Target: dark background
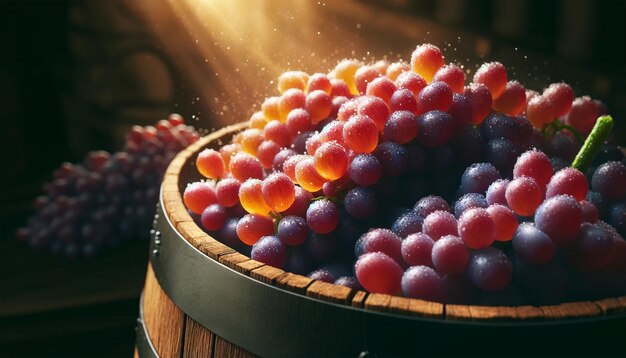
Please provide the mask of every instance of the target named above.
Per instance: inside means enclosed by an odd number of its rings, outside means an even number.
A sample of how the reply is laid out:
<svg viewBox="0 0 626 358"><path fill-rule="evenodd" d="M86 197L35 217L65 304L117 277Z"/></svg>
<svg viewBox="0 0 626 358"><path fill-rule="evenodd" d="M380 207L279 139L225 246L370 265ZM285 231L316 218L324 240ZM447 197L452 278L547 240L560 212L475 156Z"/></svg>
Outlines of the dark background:
<svg viewBox="0 0 626 358"><path fill-rule="evenodd" d="M127 356L133 352L135 319L147 261L147 242L130 242L93 260L68 260L45 253L34 253L14 240L14 230L25 223L32 199L39 193L42 183L50 179L52 171L64 161L78 162L89 149L118 149L125 130L133 124L150 124L176 110L187 117L204 110L199 128L210 128L246 119L235 115L225 119L218 108L202 106L192 99L204 96L202 89L190 84L187 68L167 48L166 40L150 32L136 13L117 10L102 15L116 20L99 24L83 17L92 7L84 1L6 1L1 2L0 149L0 245L0 355ZM615 134L623 145L626 98L626 18L624 1L526 1L523 13L515 12L515 1L468 1L461 12L457 1L358 1L374 18L378 12L404 19L408 17L434 31L442 28L439 38L453 38L457 35L487 41L490 49L485 58L501 59L504 64L516 64L524 54L531 58L517 69L523 83L532 82L538 90L552 81L568 80L578 95L588 94L607 103L617 123ZM158 59L147 64L121 65L117 56L128 48ZM152 69L151 73L162 76L156 87L151 79L135 75L138 67ZM109 9L116 2L101 0L99 4ZM402 41L415 38L406 33ZM270 95L261 87L261 97ZM98 70L109 69L104 77ZM430 39L425 34L416 37Z"/></svg>

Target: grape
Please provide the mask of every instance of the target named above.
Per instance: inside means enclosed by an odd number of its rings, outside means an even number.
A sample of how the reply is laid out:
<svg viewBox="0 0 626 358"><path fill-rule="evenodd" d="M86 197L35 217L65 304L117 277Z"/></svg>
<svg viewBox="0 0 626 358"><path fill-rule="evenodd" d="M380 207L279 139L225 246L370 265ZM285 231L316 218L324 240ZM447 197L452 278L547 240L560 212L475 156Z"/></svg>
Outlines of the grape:
<svg viewBox="0 0 626 358"><path fill-rule="evenodd" d="M446 293L446 286L441 276L433 269L427 266L413 266L406 271L402 276L401 283L403 295L407 297L423 299L430 301L442 301Z"/></svg>
<svg viewBox="0 0 626 358"><path fill-rule="evenodd" d="M430 237L435 241L439 240L442 237L448 235L458 235L456 217L447 211L438 210L427 215L424 220L422 227L422 232Z"/></svg>
<svg viewBox="0 0 626 358"><path fill-rule="evenodd" d="M498 204L503 205L507 205L505 193L506 193L506 189L510 181L507 179L499 179L490 184L486 192L486 200L489 205Z"/></svg>
<svg viewBox="0 0 626 358"><path fill-rule="evenodd" d="M323 199L312 202L307 210L306 215L307 224L314 233L327 234L333 231L337 226L339 219L339 214L336 206L330 200Z"/></svg>
<svg viewBox="0 0 626 358"><path fill-rule="evenodd" d="M607 207L607 203L606 201L600 193L593 191L588 191L586 198L586 200L593 204L596 208L597 209L600 216L606 211Z"/></svg>
<svg viewBox="0 0 626 358"><path fill-rule="evenodd" d="M374 121L379 132L382 132L388 119L390 112L386 102L380 98L373 96L365 96L358 102L357 109L357 114L363 115L368 117Z"/></svg>
<svg viewBox="0 0 626 358"><path fill-rule="evenodd" d="M303 246L299 246L297 247L286 247L286 262L284 267L285 271L286 271L301 275L305 275L312 271L312 264L311 260L309 256L306 252L306 248Z"/></svg>
<svg viewBox="0 0 626 358"><path fill-rule="evenodd" d="M576 143L571 135L567 135L562 132L557 132L550 140L548 144L548 149L552 156L556 156L563 159L568 162L572 162L579 149L579 145Z"/></svg>
<svg viewBox="0 0 626 358"><path fill-rule="evenodd" d="M262 181L262 195L265 202L270 208L276 212L280 212L286 210L291 206L295 199L295 188L294 184L288 176L282 173L273 173Z"/></svg>
<svg viewBox="0 0 626 358"><path fill-rule="evenodd" d="M416 99L419 94L423 88L427 87L427 82L419 75L413 72L406 71L399 74L395 81L397 89L406 89L410 91Z"/></svg>
<svg viewBox="0 0 626 358"><path fill-rule="evenodd" d="M386 70L386 75L390 80L395 81L400 74L403 73L413 73L411 72L406 72L411 70L410 65L404 62L394 62L389 65Z"/></svg>
<svg viewBox="0 0 626 358"><path fill-rule="evenodd" d="M373 154L359 154L350 162L348 170L350 178L358 185L363 186L369 186L375 184L380 178L382 174L382 166Z"/></svg>
<svg viewBox="0 0 626 358"><path fill-rule="evenodd" d="M442 198L438 196L431 195L426 197L421 198L415 205L413 210L420 216L425 217L434 212L440 210L450 212L450 208L447 202Z"/></svg>
<svg viewBox="0 0 626 358"><path fill-rule="evenodd" d="M358 259L355 265L355 273L360 285L368 291L374 293L395 294L401 291L401 282L403 275L403 270L397 262L388 256L381 252L373 252L365 254Z"/></svg>
<svg viewBox="0 0 626 358"><path fill-rule="evenodd" d="M573 102L569 113L565 118L566 124L570 125L580 132L585 135L590 132L595 124L596 120L599 115L596 104L589 96L577 97Z"/></svg>
<svg viewBox="0 0 626 358"><path fill-rule="evenodd" d="M468 193L460 197L456 202L454 206L454 213L455 217L459 218L466 210L476 207L481 208L487 208L488 204L484 196L480 194L476 193Z"/></svg>
<svg viewBox="0 0 626 358"><path fill-rule="evenodd" d="M458 127L454 136L450 143L454 151L455 156L459 160L461 164L466 165L483 161L484 155L483 145L484 145L482 136L479 129L470 125Z"/></svg>
<svg viewBox="0 0 626 358"><path fill-rule="evenodd" d="M285 149L280 150L274 157L272 164L272 168L276 171L283 171L283 166L286 160L291 157L297 154L294 150L285 148Z"/></svg>
<svg viewBox="0 0 626 358"><path fill-rule="evenodd" d="M568 283L568 275L567 271L563 266L555 260L545 265L537 266L526 263L518 259L515 265L515 276L516 284L523 290L525 298L527 298L532 305L551 305L561 303L567 293Z"/></svg>
<svg viewBox="0 0 626 358"><path fill-rule="evenodd" d="M376 148L373 154L382 166L382 176L399 176L408 170L409 160L406 148L395 142L387 141L389 142L380 143Z"/></svg>
<svg viewBox="0 0 626 358"><path fill-rule="evenodd" d="M572 107L572 103L574 99L574 95L573 91L569 85L565 83L552 83L549 87L545 89L542 96L546 98L553 104L554 108L554 113L555 117L560 117L565 116L569 112Z"/></svg>
<svg viewBox="0 0 626 358"><path fill-rule="evenodd" d="M519 130L520 125L514 118L502 113L493 113L484 120L480 126L482 136L488 140L501 139L505 139L509 140L515 137L515 136Z"/></svg>
<svg viewBox="0 0 626 358"><path fill-rule="evenodd" d="M281 268L284 266L286 258L285 248L282 242L276 236L264 236L257 241L252 247L251 256L252 259L275 267Z"/></svg>
<svg viewBox="0 0 626 358"><path fill-rule="evenodd" d="M258 179L249 179L241 184L239 191L239 200L244 209L251 214L266 216L272 209L265 200L263 193L263 182Z"/></svg>
<svg viewBox="0 0 626 358"><path fill-rule="evenodd" d="M474 76L473 81L475 83L480 83L486 86L492 95L493 100L498 98L505 89L507 82L507 74L506 69L500 62L492 62L488 63L484 63L477 71Z"/></svg>
<svg viewBox="0 0 626 358"><path fill-rule="evenodd" d="M263 171L262 166L258 159L246 153L241 152L236 154L231 158L230 163L230 170L233 176L234 177L242 182L250 178L260 179L263 178Z"/></svg>
<svg viewBox="0 0 626 358"><path fill-rule="evenodd" d="M335 277L332 273L325 269L319 269L312 272L307 275L310 278L324 282L331 283L335 282Z"/></svg>
<svg viewBox="0 0 626 358"><path fill-rule="evenodd" d="M295 186L295 196L294 201L288 209L283 212L284 215L294 215L302 217L305 217L310 202L312 198L312 194L298 186Z"/></svg>
<svg viewBox="0 0 626 358"><path fill-rule="evenodd" d="M468 167L465 171L461 179L461 186L463 194L472 193L485 193L491 184L500 178L500 174L494 166L488 163L475 163Z"/></svg>
<svg viewBox="0 0 626 358"><path fill-rule="evenodd" d="M511 240L518 226L518 221L513 211L503 205L496 204L488 206L487 210L492 218L496 226L496 236L495 240L504 242Z"/></svg>
<svg viewBox="0 0 626 358"><path fill-rule="evenodd" d="M600 193L602 197L610 201L617 200L623 197L626 193L626 167L622 162L614 161L610 161L599 166L594 173L590 183L593 191Z"/></svg>
<svg viewBox="0 0 626 358"><path fill-rule="evenodd" d="M405 111L397 111L392 113L384 127L384 134L386 139L402 144L405 144L413 140L416 136L418 132L418 123L415 117L411 112Z"/></svg>
<svg viewBox="0 0 626 358"><path fill-rule="evenodd" d="M286 71L281 74L278 79L277 86L280 93L284 93L291 89L295 89L304 90L308 81L309 76L305 73L301 71Z"/></svg>
<svg viewBox="0 0 626 358"><path fill-rule="evenodd" d="M298 108L306 108L306 96L302 89L296 88L291 88L283 92L278 102L279 118L281 121L285 121L287 116L291 110Z"/></svg>
<svg viewBox="0 0 626 358"><path fill-rule="evenodd" d="M345 196L344 203L346 211L353 217L359 219L366 219L372 217L376 214L378 207L378 201L377 196L373 189L366 187L357 187L350 190Z"/></svg>
<svg viewBox="0 0 626 358"><path fill-rule="evenodd" d="M333 236L323 234L313 233L305 243L306 251L310 257L314 260L318 262L323 262L327 261L331 259L335 256L337 249L337 245L336 240Z"/></svg>
<svg viewBox="0 0 626 358"><path fill-rule="evenodd" d="M291 134L288 129L285 123L283 123L277 120L272 120L266 124L263 130L265 140L269 140L273 141L281 147L285 147L289 145L291 141Z"/></svg>
<svg viewBox="0 0 626 358"><path fill-rule="evenodd" d="M306 88L309 93L316 90L321 90L325 92L330 94L331 90L331 82L327 75L322 73L315 73L309 77Z"/></svg>
<svg viewBox="0 0 626 358"><path fill-rule="evenodd" d="M310 157L306 155L300 155L298 154L287 158L283 164L283 173L289 177L293 181L297 183L296 172L295 174L295 169L298 163Z"/></svg>
<svg viewBox="0 0 626 358"><path fill-rule="evenodd" d="M485 148L485 159L500 171L505 176L510 177L511 172L518 154L517 148L515 146L511 141L504 139L495 139L488 142Z"/></svg>
<svg viewBox="0 0 626 358"><path fill-rule="evenodd" d="M410 90L403 88L398 88L391 97L389 103L389 108L391 112L400 111L408 111L412 113L417 114L418 110L418 103L416 98L414 94Z"/></svg>
<svg viewBox="0 0 626 358"><path fill-rule="evenodd" d="M232 217L227 219L221 228L216 238L228 246L239 251L243 249L244 247L238 237L237 232L237 225L241 217Z"/></svg>
<svg viewBox="0 0 626 358"><path fill-rule="evenodd" d="M302 244L307 239L309 231L307 224L305 219L299 216L290 215L281 219L278 225L276 235L284 244L292 246L297 246Z"/></svg>
<svg viewBox="0 0 626 358"><path fill-rule="evenodd" d="M429 147L436 147L447 143L451 138L454 133L454 119L447 113L435 110L433 111L427 112L417 118L419 126L419 131L417 137L418 142L424 146Z"/></svg>
<svg viewBox="0 0 626 358"><path fill-rule="evenodd" d="M365 94L368 84L377 78L381 76L380 72L374 68L370 66L362 66L355 72L354 79L357 90L361 95Z"/></svg>
<svg viewBox="0 0 626 358"><path fill-rule="evenodd" d="M413 211L408 211L400 215L394 222L391 227L391 230L396 234L402 238L406 238L408 235L420 232L422 228L422 225L424 218L420 216Z"/></svg>
<svg viewBox="0 0 626 358"><path fill-rule="evenodd" d="M406 149L408 154L408 170L415 173L423 171L426 165L427 156L424 150L419 146L415 144L407 145Z"/></svg>
<svg viewBox="0 0 626 358"><path fill-rule="evenodd" d="M432 82L421 91L418 96L418 112L423 113L434 110L446 111L452 106L453 93L449 86L444 82Z"/></svg>
<svg viewBox="0 0 626 358"><path fill-rule="evenodd" d="M330 93L332 97L343 96L349 98L350 98L352 94L351 93L349 88L346 82L343 81L338 79L331 79L331 91Z"/></svg>
<svg viewBox="0 0 626 358"><path fill-rule="evenodd" d="M224 174L225 168L224 162L219 152L212 149L205 149L199 153L196 160L196 166L201 174L208 178L213 179L220 178Z"/></svg>
<svg viewBox="0 0 626 358"><path fill-rule="evenodd" d="M301 108L298 108L291 111L287 116L285 124L288 131L291 136L294 137L299 134L312 130L312 125L309 114L306 110Z"/></svg>
<svg viewBox="0 0 626 358"><path fill-rule="evenodd" d="M594 204L586 200L580 201L583 222L594 223L596 223L599 219L599 215L598 210Z"/></svg>
<svg viewBox="0 0 626 358"><path fill-rule="evenodd" d="M626 236L626 203L623 201L614 203L609 209L608 218L610 223L621 235Z"/></svg>
<svg viewBox="0 0 626 358"><path fill-rule="evenodd" d="M326 179L331 180L335 180L340 178L348 171L348 155L343 147L335 142L326 142L316 150L314 158L315 162L315 168L320 175Z"/></svg>
<svg viewBox="0 0 626 358"><path fill-rule="evenodd" d="M501 251L493 247L488 247L475 251L471 254L467 271L471 281L476 286L485 291L498 291L507 287L511 281L512 277L512 264L505 254Z"/></svg>
<svg viewBox="0 0 626 358"><path fill-rule="evenodd" d="M432 267L432 262L431 255L434 242L429 236L420 232L408 235L402 242L401 247L402 258L410 266L424 265Z"/></svg>
<svg viewBox="0 0 626 358"><path fill-rule="evenodd" d="M345 124L343 130L343 137L348 147L357 153L370 153L375 149L378 143L378 129L374 121L370 118L364 115L354 115Z"/></svg>
<svg viewBox="0 0 626 358"><path fill-rule="evenodd" d="M303 159L298 162L295 167L295 175L297 182L301 187L310 192L315 192L319 191L322 187L325 181L323 177L319 175L315 168L315 162L313 157L309 156L309 157Z"/></svg>
<svg viewBox="0 0 626 358"><path fill-rule="evenodd" d="M526 112L528 120L535 128L540 129L544 127L547 124L553 121L555 117L555 111L552 102L548 99L542 96L536 96L529 100L527 105Z"/></svg>
<svg viewBox="0 0 626 358"><path fill-rule="evenodd" d="M274 161L275 157L281 150L278 144L271 140L267 140L262 142L257 149L256 156L263 168L268 169L272 168Z"/></svg>
<svg viewBox="0 0 626 358"><path fill-rule="evenodd" d="M326 118L331 114L333 107L332 99L330 95L326 92L322 90L312 90L306 97L305 108L310 115L310 119L312 124L316 124L320 122Z"/></svg>
<svg viewBox="0 0 626 358"><path fill-rule="evenodd" d="M466 268L469 261L469 251L462 240L459 237L451 235L447 235L435 242L432 248L432 262L436 270L441 273L448 274L458 274L463 272Z"/></svg>
<svg viewBox="0 0 626 358"><path fill-rule="evenodd" d="M534 179L544 193L546 188L546 187L553 174L553 171L550 159L541 151L534 149L525 152L518 158L513 169L513 177L517 178L522 176L526 176Z"/></svg>
<svg viewBox="0 0 626 358"><path fill-rule="evenodd" d="M588 185L587 180L584 174L578 170L573 168L566 168L557 172L550 180L547 186L546 193L546 199L557 195L564 194L574 197L576 200L581 201L585 199L588 191Z"/></svg>
<svg viewBox="0 0 626 358"><path fill-rule="evenodd" d="M227 217L227 213L225 208L218 204L210 204L202 213L201 218L201 222L204 228L209 231L214 231L219 230L223 226L226 221Z"/></svg>
<svg viewBox="0 0 626 358"><path fill-rule="evenodd" d="M516 116L522 113L526 107L526 92L524 86L516 81L508 81L503 91L497 99L492 103L495 110L499 111L511 116Z"/></svg>
<svg viewBox="0 0 626 358"><path fill-rule="evenodd" d="M462 68L456 65L452 64L448 64L440 68L435 74L432 80L433 83L439 81L445 82L450 88L453 92L458 93L463 93L465 80L465 74Z"/></svg>
<svg viewBox="0 0 626 358"><path fill-rule="evenodd" d="M533 178L522 176L523 177L518 177L510 182L506 188L505 195L508 206L520 216L528 216L532 215L543 200L541 190L537 183Z"/></svg>
<svg viewBox="0 0 626 358"><path fill-rule="evenodd" d="M479 249L487 247L496 239L496 224L487 210L483 208L473 207L463 212L458 221L458 231L463 242L470 248L475 249Z"/></svg>
<svg viewBox="0 0 626 358"><path fill-rule="evenodd" d="M614 254L614 241L610 234L605 230L595 225L588 223L583 223L580 227L577 237L577 247L583 267L588 270L597 270L606 266L611 262Z"/></svg>
<svg viewBox="0 0 626 358"><path fill-rule="evenodd" d="M335 280L334 284L342 286L345 286L355 290L359 290L362 288L361 287L358 281L355 277L347 276L342 276Z"/></svg>
<svg viewBox="0 0 626 358"><path fill-rule="evenodd" d="M255 243L262 237L272 235L274 234L274 224L271 219L263 216L251 214L247 214L240 219L237 225L236 231L239 238L244 244L251 246Z"/></svg>
<svg viewBox="0 0 626 358"><path fill-rule="evenodd" d="M372 229L360 237L355 244L355 256L360 257L368 253L381 252L393 259L400 265L403 265L404 261L403 261L401 248L402 244L402 239L388 229Z"/></svg>
<svg viewBox="0 0 626 358"><path fill-rule="evenodd" d="M264 136L262 131L254 128L250 128L245 130L239 134L241 149L248 154L253 155L251 156L256 156L257 151L259 146L264 140Z"/></svg>
<svg viewBox="0 0 626 358"><path fill-rule="evenodd" d="M230 169L230 162L232 157L238 152L239 152L239 145L235 143L230 143L232 144L223 145L225 146L221 147L219 151L222 156L225 166L226 167Z"/></svg>
<svg viewBox="0 0 626 358"><path fill-rule="evenodd" d="M471 124L479 125L490 113L492 105L492 97L490 91L485 85L478 83L473 83L465 87L463 95L471 102L472 112Z"/></svg>
<svg viewBox="0 0 626 358"><path fill-rule="evenodd" d="M195 183L188 184L183 193L183 200L186 207L194 213L201 214L207 206L216 202L216 195L212 183L206 182L193 182Z"/></svg>
<svg viewBox="0 0 626 358"><path fill-rule="evenodd" d="M530 264L535 265L543 265L551 261L555 254L555 247L554 243L549 236L536 227L533 223L521 223L518 227L513 236L512 242L515 252L521 259Z"/></svg>
<svg viewBox="0 0 626 358"><path fill-rule="evenodd" d="M565 195L558 195L544 201L535 212L534 220L537 227L551 238L555 244L562 246L570 243L575 239L582 221L582 215L579 203L573 197Z"/></svg>
<svg viewBox="0 0 626 358"><path fill-rule="evenodd" d="M427 81L430 82L435 74L444 64L444 58L439 48L431 44L423 44L418 46L412 53L410 62L412 71L418 74Z"/></svg>
<svg viewBox="0 0 626 358"><path fill-rule="evenodd" d="M392 95L397 88L393 81L390 78L382 76L384 77L379 77L373 80L367 85L366 94L370 96L374 96L383 100L387 104L388 104Z"/></svg>
<svg viewBox="0 0 626 358"><path fill-rule="evenodd" d="M252 114L250 118L249 123L250 128L263 129L268 122L268 121L265 117L262 111L260 111Z"/></svg>

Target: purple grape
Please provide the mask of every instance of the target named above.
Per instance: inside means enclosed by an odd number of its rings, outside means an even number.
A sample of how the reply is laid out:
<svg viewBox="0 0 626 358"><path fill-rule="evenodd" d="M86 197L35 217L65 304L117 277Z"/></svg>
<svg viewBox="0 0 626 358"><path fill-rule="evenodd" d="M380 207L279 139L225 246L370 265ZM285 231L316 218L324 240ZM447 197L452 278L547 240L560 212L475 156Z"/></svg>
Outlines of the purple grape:
<svg viewBox="0 0 626 358"><path fill-rule="evenodd" d="M275 236L264 236L252 246L251 258L257 261L276 267L281 268L284 266L286 258L285 247L283 243Z"/></svg>
<svg viewBox="0 0 626 358"><path fill-rule="evenodd" d="M275 155L273 160L273 164L272 166L275 171L282 171L284 162L290 157L297 154L296 150L284 148Z"/></svg>
<svg viewBox="0 0 626 358"><path fill-rule="evenodd" d="M349 276L342 276L335 280L334 284L344 286L351 288L355 290L359 290L362 289L358 281L355 277Z"/></svg>
<svg viewBox="0 0 626 358"><path fill-rule="evenodd" d="M421 231L424 218L420 216L413 211L407 211L401 215L396 219L392 225L391 230L401 238L406 238L408 235L419 232Z"/></svg>
<svg viewBox="0 0 626 358"><path fill-rule="evenodd" d="M451 235L447 235L435 242L432 248L432 262L436 270L441 273L448 274L461 274L466 268L469 261L469 250L459 237Z"/></svg>
<svg viewBox="0 0 626 358"><path fill-rule="evenodd" d="M314 233L306 240L304 245L308 254L310 258L318 262L328 261L333 258L337 250L337 243L335 238L329 235L326 235Z"/></svg>
<svg viewBox="0 0 626 358"><path fill-rule="evenodd" d="M381 176L382 175L383 167L373 154L359 154L352 160L349 166L348 171L350 177L358 186L369 186L377 183Z"/></svg>
<svg viewBox="0 0 626 358"><path fill-rule="evenodd" d="M447 112L453 117L455 123L455 127L458 128L465 126L469 124L472 118L472 107L471 103L467 97L461 94L454 93L452 99L452 104Z"/></svg>
<svg viewBox="0 0 626 358"><path fill-rule="evenodd" d="M565 245L572 242L576 237L582 222L582 214L580 204L573 197L565 195L558 195L544 201L537 209L534 216L535 225L543 232L547 234L557 245Z"/></svg>
<svg viewBox="0 0 626 358"><path fill-rule="evenodd" d="M409 166L408 150L403 146L395 142L388 141L379 144L374 151L373 154L382 166L382 175L385 176L395 177L400 175L407 171Z"/></svg>
<svg viewBox="0 0 626 358"><path fill-rule="evenodd" d="M419 215L425 218L427 216L431 213L440 210L451 212L450 208L446 200L439 196L430 195L432 196L422 197L415 205L413 210Z"/></svg>
<svg viewBox="0 0 626 358"><path fill-rule="evenodd" d="M448 113L437 110L426 112L426 113L418 117L419 131L417 137L417 141L425 147L435 147L443 145L449 142L454 133L455 120Z"/></svg>
<svg viewBox="0 0 626 358"><path fill-rule="evenodd" d="M411 144L406 147L408 154L409 161L408 162L408 169L410 172L417 173L422 172L426 168L427 158L426 153L423 148L415 144Z"/></svg>
<svg viewBox="0 0 626 358"><path fill-rule="evenodd" d="M360 237L355 246L355 253L357 257L359 257L367 253L377 252L381 252L395 260L398 264L403 265L402 252L401 254L402 239L388 229L383 229L377 228L369 231Z"/></svg>
<svg viewBox="0 0 626 358"><path fill-rule="evenodd" d="M519 154L518 150L511 141L504 139L494 139L487 142L485 149L485 159L492 164L501 172L503 176L510 177L514 165Z"/></svg>
<svg viewBox="0 0 626 358"><path fill-rule="evenodd" d="M337 226L339 219L339 214L336 205L327 199L321 199L311 203L306 213L306 218L308 226L314 232L322 234L327 234L333 231Z"/></svg>
<svg viewBox="0 0 626 358"><path fill-rule="evenodd" d="M518 126L514 120L509 116L503 113L498 112L494 112L485 119L480 126L481 132L486 141L497 139L505 139L509 140L514 137L517 130L518 130Z"/></svg>
<svg viewBox="0 0 626 358"><path fill-rule="evenodd" d="M236 228L237 228L237 224L241 217L234 217L226 220L225 224L221 228L216 238L220 240L223 243L232 248L237 250L243 246L237 235Z"/></svg>
<svg viewBox="0 0 626 358"><path fill-rule="evenodd" d="M307 238L309 233L309 229L307 223L305 219L301 217L293 215L289 215L281 219L278 225L276 235L284 244L292 246L297 246L305 242Z"/></svg>
<svg viewBox="0 0 626 358"><path fill-rule="evenodd" d="M572 162L577 153L579 149L579 145L577 144L572 136L564 134L561 132L556 132L548 142L548 151L550 155L560 158L566 162Z"/></svg>
<svg viewBox="0 0 626 358"><path fill-rule="evenodd" d="M605 229L589 223L583 223L580 228L577 238L577 250L582 266L587 270L598 270L608 265L612 260L614 252L614 241L611 235Z"/></svg>
<svg viewBox="0 0 626 358"><path fill-rule="evenodd" d="M467 271L471 281L476 286L485 291L498 291L504 289L510 284L512 277L512 266L511 262L503 252L493 247L488 247L474 251L470 257L469 263Z"/></svg>
<svg viewBox="0 0 626 358"><path fill-rule="evenodd" d="M509 183L509 179L499 179L490 184L486 193L486 200L489 205L499 204L502 205L507 206L506 196L505 198L506 189Z"/></svg>
<svg viewBox="0 0 626 358"><path fill-rule="evenodd" d="M617 231L621 235L626 237L626 202L622 201L612 204L608 211L608 221Z"/></svg>
<svg viewBox="0 0 626 358"><path fill-rule="evenodd" d="M500 178L500 174L494 166L488 163L475 163L467 168L461 178L461 187L463 194L474 193L484 194L492 183Z"/></svg>
<svg viewBox="0 0 626 358"><path fill-rule="evenodd" d="M521 259L530 264L535 265L543 265L551 261L555 253L555 246L552 240L532 223L521 223L518 227L513 237L512 242L515 252Z"/></svg>
<svg viewBox="0 0 626 358"><path fill-rule="evenodd" d="M308 274L307 276L312 279L330 283L334 283L336 279L334 275L329 271L325 269L318 269Z"/></svg>
<svg viewBox="0 0 626 358"><path fill-rule="evenodd" d="M309 132L304 132L299 134L294 138L293 143L291 147L295 152L301 154L306 152L306 143L309 138L315 134L315 132L311 131L307 131Z"/></svg>
<svg viewBox="0 0 626 358"><path fill-rule="evenodd" d="M601 217L606 210L607 208L607 203L606 201L600 193L593 191L589 190L585 199L594 205L598 211Z"/></svg>
<svg viewBox="0 0 626 358"><path fill-rule="evenodd" d="M592 190L600 193L605 198L610 201L618 200L618 199L623 198L626 193L626 167L622 162L612 161L603 164L598 167L594 173L591 182Z"/></svg>
<svg viewBox="0 0 626 358"><path fill-rule="evenodd" d="M285 265L285 270L296 274L305 275L311 271L312 267L310 258L306 251L305 244L297 247L287 247L287 257Z"/></svg>
<svg viewBox="0 0 626 358"><path fill-rule="evenodd" d="M487 208L489 205L486 199L483 195L476 193L468 193L460 197L456 202L454 206L454 215L458 218L468 209L476 207L481 208Z"/></svg>
<svg viewBox="0 0 626 358"><path fill-rule="evenodd" d="M471 125L458 128L450 144L458 161L464 166L466 166L473 163L482 162L484 157L484 141L480 131L477 127Z"/></svg>
<svg viewBox="0 0 626 358"><path fill-rule="evenodd" d="M345 196L344 203L346 211L353 217L357 219L366 219L374 216L378 209L378 201L376 193L374 190L368 187L357 187L350 190Z"/></svg>
<svg viewBox="0 0 626 358"><path fill-rule="evenodd" d="M424 300L441 302L445 298L446 290L445 284L441 276L432 268L425 266L412 266L403 274L401 284L403 293L405 297L424 299Z"/></svg>
<svg viewBox="0 0 626 358"><path fill-rule="evenodd" d="M442 145L434 148L429 148L427 151L428 154L427 159L427 167L430 173L432 173L436 175L450 172L457 167L457 163L456 158L454 152L451 147L446 145Z"/></svg>
<svg viewBox="0 0 626 358"><path fill-rule="evenodd" d="M387 140L393 141L401 144L405 144L413 140L417 134L418 130L418 124L413 113L408 111L394 111L389 117L384 126L384 135Z"/></svg>

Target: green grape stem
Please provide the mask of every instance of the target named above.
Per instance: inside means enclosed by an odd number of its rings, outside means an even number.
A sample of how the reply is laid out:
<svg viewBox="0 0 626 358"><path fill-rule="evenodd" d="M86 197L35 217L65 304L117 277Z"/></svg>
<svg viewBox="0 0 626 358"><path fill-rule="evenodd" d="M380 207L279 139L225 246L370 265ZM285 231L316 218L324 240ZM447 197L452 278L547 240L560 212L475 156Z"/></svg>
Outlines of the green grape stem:
<svg viewBox="0 0 626 358"><path fill-rule="evenodd" d="M600 116L597 120L594 127L582 146L571 165L574 168L584 173L587 169L597 154L601 149L602 145L609 135L613 127L613 120L611 116Z"/></svg>

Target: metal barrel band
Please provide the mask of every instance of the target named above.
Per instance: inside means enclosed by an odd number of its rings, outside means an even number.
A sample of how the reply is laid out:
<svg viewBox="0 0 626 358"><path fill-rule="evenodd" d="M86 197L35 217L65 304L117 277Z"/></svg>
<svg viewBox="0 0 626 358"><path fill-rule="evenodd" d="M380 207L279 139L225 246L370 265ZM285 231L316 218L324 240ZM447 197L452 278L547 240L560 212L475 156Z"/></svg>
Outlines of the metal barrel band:
<svg viewBox="0 0 626 358"><path fill-rule="evenodd" d="M584 352L589 349L585 344L594 338L604 342L606 349L611 352L623 352L623 338L620 334L626 320L624 315L560 321L526 322L503 322L483 323L427 318L372 311L324 301L284 290L257 280L236 271L210 258L187 242L175 229L162 209L162 204L157 207L157 217L154 231L160 233L158 246L152 239L150 251L159 253L151 256L151 262L159 284L174 303L191 318L220 337L259 356L358 356L364 352L378 356L418 355L423 356L447 354L463 355L474 354L489 355L482 346L475 343L489 337L492 354L502 353L504 349L510 349L513 337L524 336L537 344L523 346L515 345L517 354L534 354L536 347L547 347L542 353L560 355ZM451 338L456 344L449 344Z"/></svg>

